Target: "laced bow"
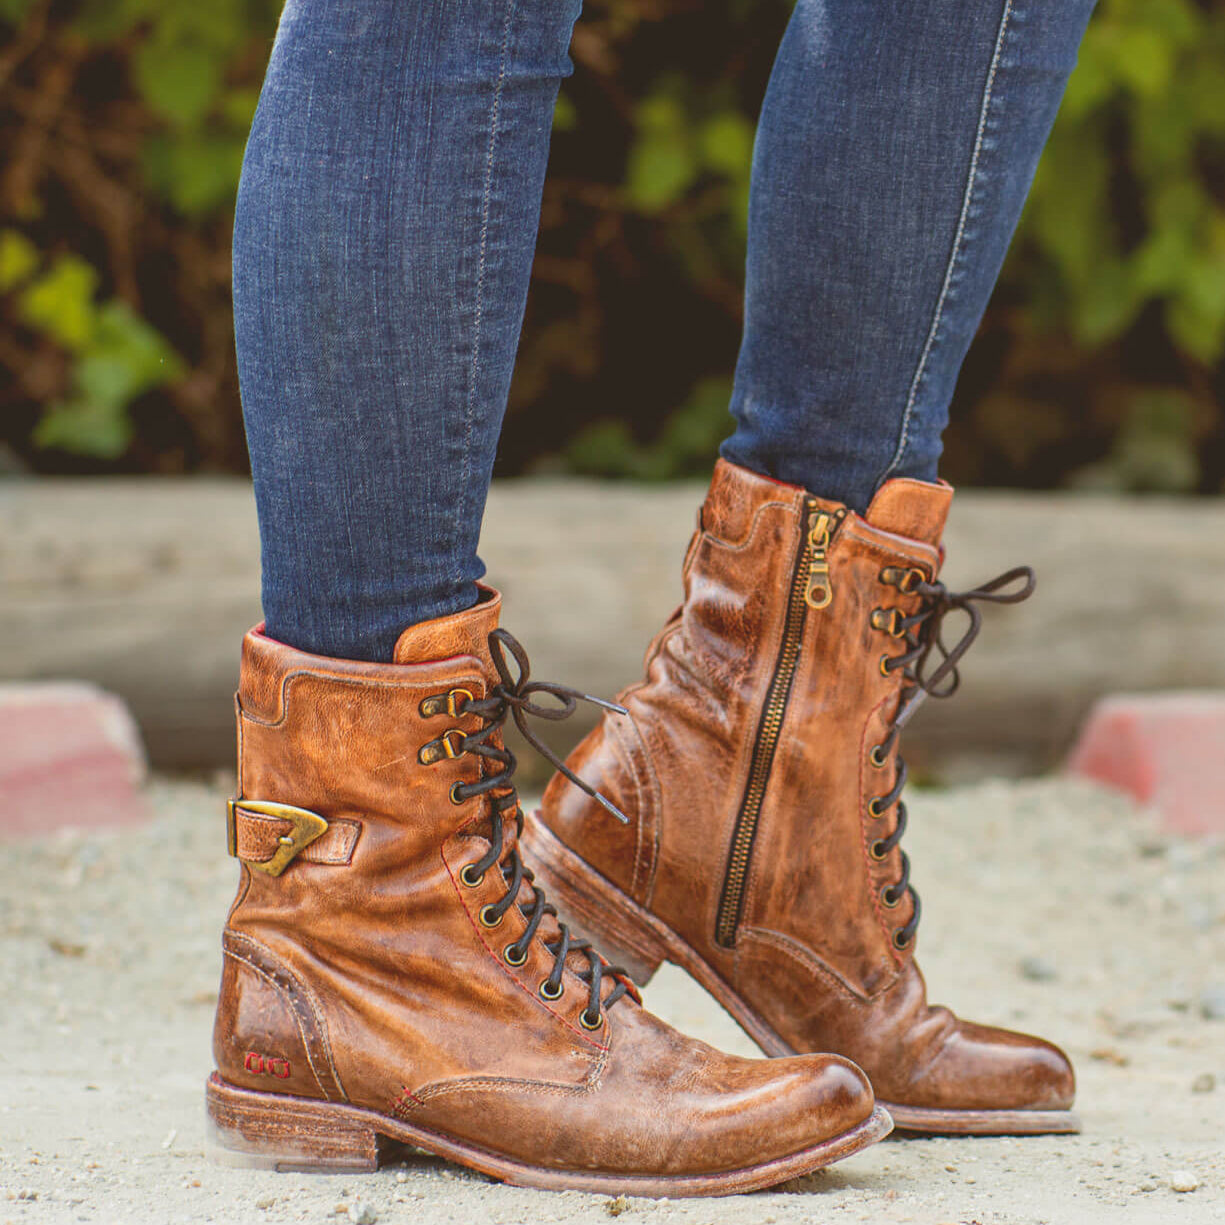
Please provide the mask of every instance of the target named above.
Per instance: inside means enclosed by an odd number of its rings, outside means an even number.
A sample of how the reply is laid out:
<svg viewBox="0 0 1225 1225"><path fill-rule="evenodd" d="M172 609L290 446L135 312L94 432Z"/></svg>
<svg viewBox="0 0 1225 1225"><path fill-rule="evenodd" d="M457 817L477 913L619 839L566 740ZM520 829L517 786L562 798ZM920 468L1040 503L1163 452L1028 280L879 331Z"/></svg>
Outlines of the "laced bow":
<svg viewBox="0 0 1225 1225"><path fill-rule="evenodd" d="M908 570L897 585L903 592L919 596L919 608L910 616L898 618L890 632L905 640L908 648L903 654L883 657L881 668L886 673L902 671L903 683L898 708L885 741L872 750L873 765L882 766L893 751L902 730L927 697L942 699L952 696L960 682L958 665L981 630L982 616L979 603L1016 604L1032 596L1037 580L1032 568L1020 565L966 592L951 592L943 582L921 580L905 586L905 575L920 573ZM870 855L881 860L899 843L907 827L907 810L900 798L907 779L907 767L899 753L895 759L895 778L889 792L870 801L869 812L874 817L882 816L892 804L897 803L897 821L893 833L870 844ZM893 934L894 945L900 949L909 944L919 924L921 905L917 891L909 884L910 858L901 851L901 879L881 891L881 901L888 909L897 906L908 891L914 908L910 920ZM961 637L950 647L943 640L944 619L952 611L962 612L970 619ZM940 660L928 671L934 655Z"/></svg>
<svg viewBox="0 0 1225 1225"><path fill-rule="evenodd" d="M557 917L557 909L549 902L520 857L517 844L525 821L512 780L518 762L512 750L492 741L510 716L527 742L567 778L623 823L628 818L608 799L575 774L533 732L526 721L527 715L556 721L571 717L581 700L622 715L628 715L626 708L557 683L530 680L530 664L524 647L507 631L498 627L488 635L488 647L499 681L485 698L465 700L461 713L479 715L485 723L479 731L463 735L454 750L455 757L468 752L500 767L471 783L456 783L451 792L457 802L488 794L493 808L490 847L481 858L466 866L460 874L464 885L476 886L490 869L499 864L507 889L501 900L482 909L481 922L495 928L519 897L524 881L531 886L532 898L519 906L528 923L521 936L503 951L508 964L521 965L527 958L527 948L546 917ZM555 960L551 971L540 987L541 996L552 1001L563 993L562 977L569 953L585 954L588 968L576 972L588 985L588 1004L580 1018L586 1028L597 1028L601 1012L626 994L639 998L624 968L607 964L587 939L573 935L565 922L557 921L558 936L544 944ZM505 818L513 812L517 832L509 847L505 847ZM543 706L531 700L532 694L546 694L558 700L559 706ZM613 989L601 1000L602 984L605 978L617 979ZM508 650L519 670L513 675L506 657Z"/></svg>

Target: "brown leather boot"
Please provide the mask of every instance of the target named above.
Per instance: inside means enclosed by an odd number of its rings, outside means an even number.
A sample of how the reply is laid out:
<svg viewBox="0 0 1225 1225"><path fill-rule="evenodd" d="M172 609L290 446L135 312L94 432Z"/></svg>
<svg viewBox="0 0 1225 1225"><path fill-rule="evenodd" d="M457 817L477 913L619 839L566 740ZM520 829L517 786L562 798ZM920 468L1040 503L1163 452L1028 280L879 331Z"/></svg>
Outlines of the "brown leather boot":
<svg viewBox="0 0 1225 1225"><path fill-rule="evenodd" d="M231 804L230 849L242 862L240 886L223 935L224 967L214 1040L217 1071L207 1084L208 1111L221 1145L278 1168L373 1170L391 1141L415 1145L503 1180L534 1187L667 1196L719 1194L768 1186L857 1151L887 1133L890 1124L860 1070L838 1056L805 1056L779 1062L730 1057L682 1036L644 1010L631 982L558 921L518 856L521 811L510 781L515 762L500 738L504 720L538 712L531 696L551 693L568 713L582 694L529 680L522 648L496 627L500 598L490 590L473 610L406 629L389 666L349 662L304 654L251 631L244 640L238 708L240 798ZM520 666L517 679L506 664L507 648Z"/></svg>
<svg viewBox="0 0 1225 1225"><path fill-rule="evenodd" d="M1039 1039L963 1022L943 1008L930 1008L913 953L919 910L900 840L905 828L904 765L895 751L900 730L921 697L952 690L956 663L978 629L977 600L1012 602L1030 594L1032 572L1016 570L974 593L952 594L936 579L951 488L902 478L886 483L863 518L841 506L720 461L684 564L685 600L647 651L646 679L620 696L633 718L602 721L568 763L631 816L629 826L593 819L591 801L558 777L549 785L540 817L527 819L524 853L563 911L594 931L642 983L663 959L681 965L715 996L769 1055L832 1049L858 1062L900 1128L956 1133L1075 1131L1073 1070L1061 1050ZM947 656L940 654L940 619L952 607L968 611L972 626Z"/></svg>

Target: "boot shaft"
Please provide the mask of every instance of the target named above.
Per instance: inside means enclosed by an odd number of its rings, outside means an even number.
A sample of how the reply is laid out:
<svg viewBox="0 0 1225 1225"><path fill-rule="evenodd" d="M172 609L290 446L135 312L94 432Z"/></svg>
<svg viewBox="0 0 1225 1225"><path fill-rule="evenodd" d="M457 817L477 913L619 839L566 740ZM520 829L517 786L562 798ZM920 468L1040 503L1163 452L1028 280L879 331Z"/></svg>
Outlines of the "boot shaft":
<svg viewBox="0 0 1225 1225"><path fill-rule="evenodd" d="M902 650L889 631L919 606L911 589L918 576L934 580L941 561L940 540L953 491L947 486L906 480L887 482L865 514L720 461L683 566L685 602L648 649L645 680L621 695L634 720L632 729L606 720L570 760L637 819L632 829L602 831L601 845L594 845L586 799L553 783L544 801L549 823L631 896L661 913L700 914L708 953L729 976L781 942L797 952L819 945L823 961L857 990L870 990L898 974L905 953L893 946L892 932L910 920L908 897L886 908L879 892L899 876L898 851L874 861L868 848L891 832L890 817L872 830L866 810L873 793L889 791L888 771L871 765L870 754L887 736L902 691L900 674L882 671L882 658Z"/></svg>

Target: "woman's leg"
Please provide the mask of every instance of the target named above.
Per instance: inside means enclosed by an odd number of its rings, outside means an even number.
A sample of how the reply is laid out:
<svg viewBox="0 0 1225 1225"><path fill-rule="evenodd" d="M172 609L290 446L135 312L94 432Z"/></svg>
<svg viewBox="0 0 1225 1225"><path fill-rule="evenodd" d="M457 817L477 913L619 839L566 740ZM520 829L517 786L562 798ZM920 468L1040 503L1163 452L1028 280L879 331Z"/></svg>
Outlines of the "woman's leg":
<svg viewBox="0 0 1225 1225"><path fill-rule="evenodd" d="M454 0L287 0L244 163L234 232L234 297L239 369L263 546L263 598L268 634L305 650L352 659L389 660L396 637L411 623L461 610L476 599L474 582L484 571L475 551L529 283L554 104L580 0Z"/></svg>
<svg viewBox="0 0 1225 1225"><path fill-rule="evenodd" d="M892 475L934 480L953 385L993 287L1075 58L1094 0L798 0L769 84L757 138L752 184L744 335L731 406L738 428L722 449L726 459L797 485L863 510L880 484Z"/></svg>

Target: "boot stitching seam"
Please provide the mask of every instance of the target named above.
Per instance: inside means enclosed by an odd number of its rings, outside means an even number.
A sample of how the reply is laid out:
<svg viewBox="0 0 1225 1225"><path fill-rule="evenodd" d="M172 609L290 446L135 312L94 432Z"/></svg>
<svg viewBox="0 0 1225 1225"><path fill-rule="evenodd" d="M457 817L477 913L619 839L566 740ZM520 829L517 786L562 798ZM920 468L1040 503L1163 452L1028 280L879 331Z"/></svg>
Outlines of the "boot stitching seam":
<svg viewBox="0 0 1225 1225"><path fill-rule="evenodd" d="M331 1097L323 1084L311 1053L310 1046L301 1017L298 1013L292 995L274 978L264 970L237 952L226 949L224 955L248 967L252 972L272 986L287 1004L297 1026L307 1060L317 1085L325 1100L332 1101ZM342 1087L332 1068L332 1073L338 1088ZM342 1100L347 1100L341 1089Z"/></svg>

